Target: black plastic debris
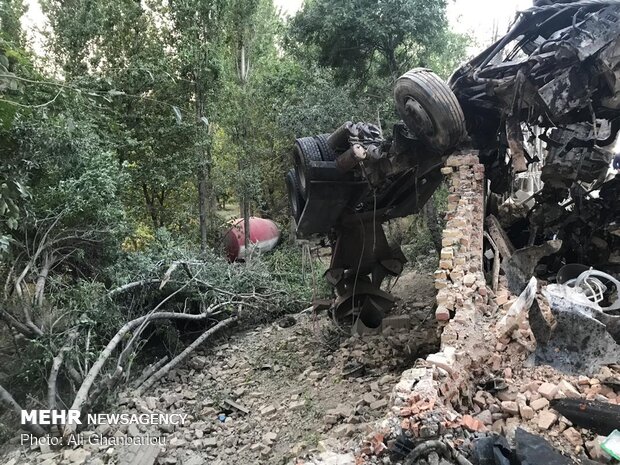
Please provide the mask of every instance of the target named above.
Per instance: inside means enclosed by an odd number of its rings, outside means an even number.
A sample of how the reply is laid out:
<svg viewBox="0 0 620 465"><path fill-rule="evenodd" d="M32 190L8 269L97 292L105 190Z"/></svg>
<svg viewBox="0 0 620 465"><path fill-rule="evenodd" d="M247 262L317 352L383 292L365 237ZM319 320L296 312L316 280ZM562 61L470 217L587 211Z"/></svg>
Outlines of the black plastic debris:
<svg viewBox="0 0 620 465"><path fill-rule="evenodd" d="M515 434L516 451L517 463L521 465L572 465L576 463L570 459L562 455L547 442L544 438L530 433L518 427Z"/></svg>
<svg viewBox="0 0 620 465"><path fill-rule="evenodd" d="M591 400L573 399L556 399L551 401L551 407L560 413L574 424L580 427L589 429L599 435L606 436L610 434L616 429L620 429L620 405Z"/></svg>
<svg viewBox="0 0 620 465"><path fill-rule="evenodd" d="M472 456L473 462L477 465L511 465L511 449L505 437L497 435L481 438L476 440L473 445L473 452Z"/></svg>

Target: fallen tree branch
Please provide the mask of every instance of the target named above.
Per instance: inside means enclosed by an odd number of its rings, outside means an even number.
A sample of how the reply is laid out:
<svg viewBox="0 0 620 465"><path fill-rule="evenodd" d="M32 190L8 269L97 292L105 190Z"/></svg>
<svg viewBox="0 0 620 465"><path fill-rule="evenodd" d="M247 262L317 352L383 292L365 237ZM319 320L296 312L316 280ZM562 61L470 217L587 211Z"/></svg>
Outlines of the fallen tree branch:
<svg viewBox="0 0 620 465"><path fill-rule="evenodd" d="M5 405L16 413L21 418L21 414L22 408L14 399L8 391L0 384L0 403ZM46 432L40 425L27 423L23 425L24 428L32 433L37 436L42 436L46 434Z"/></svg>
<svg viewBox="0 0 620 465"><path fill-rule="evenodd" d="M122 371L123 366L130 354L130 349L138 338L139 338L144 330L149 324L150 320L147 318L134 333L132 337L123 350L120 355L118 359L117 366L117 371L120 370ZM188 282L176 290L165 298L155 307L145 316L148 316L155 313L169 300L188 286L190 282ZM211 309L210 308L204 313L209 313Z"/></svg>
<svg viewBox="0 0 620 465"><path fill-rule="evenodd" d="M117 295L125 292L133 288L138 287L144 286L157 283L161 280L153 278L151 279L146 279L125 284L109 291L107 295L109 297L113 297Z"/></svg>
<svg viewBox="0 0 620 465"><path fill-rule="evenodd" d="M136 391L136 395L140 396L141 395L175 367L184 360L198 347L205 341L214 334L227 327L237 321L237 317L231 317L222 321L206 331L183 351L144 382Z"/></svg>
<svg viewBox="0 0 620 465"><path fill-rule="evenodd" d="M107 390L110 391L114 388L120 379L123 373L125 368L124 366L131 353L130 350L141 335L145 328L150 324L151 320L146 318L138 328L134 332L133 336L125 346L118 358L116 369L108 378L105 382L101 382L95 391L92 392L85 405L93 405L94 403L101 394ZM175 295L183 290L188 284L189 284L188 282L164 299L146 315L147 317L155 313L169 300ZM210 314L209 309L205 313Z"/></svg>
<svg viewBox="0 0 620 465"><path fill-rule="evenodd" d="M48 379L48 407L51 411L56 409L57 387L57 378L66 353L71 347L78 334L77 329L73 329L68 336L67 341L59 351L58 354L54 357L51 370Z"/></svg>
<svg viewBox="0 0 620 465"><path fill-rule="evenodd" d="M211 313L193 314L187 314L172 312L160 312L143 316L127 322L124 326L119 329L115 336L111 339L89 371L79 389L70 408L81 412L88 397L89 392L95 380L106 362L118 345L128 333L141 325L146 321L151 321L171 319L181 319L197 321L203 320L209 317ZM74 433L76 429L75 423L66 425L63 433L65 438Z"/></svg>
<svg viewBox="0 0 620 465"><path fill-rule="evenodd" d="M7 311L3 309L0 309L0 316L6 323L9 327L15 330L24 336L28 338L37 336L36 332L31 328L18 320L11 314Z"/></svg>
<svg viewBox="0 0 620 465"><path fill-rule="evenodd" d="M142 384L165 364L168 362L169 358L167 355L155 363L151 364L145 369L143 373L136 381L134 386L137 390Z"/></svg>

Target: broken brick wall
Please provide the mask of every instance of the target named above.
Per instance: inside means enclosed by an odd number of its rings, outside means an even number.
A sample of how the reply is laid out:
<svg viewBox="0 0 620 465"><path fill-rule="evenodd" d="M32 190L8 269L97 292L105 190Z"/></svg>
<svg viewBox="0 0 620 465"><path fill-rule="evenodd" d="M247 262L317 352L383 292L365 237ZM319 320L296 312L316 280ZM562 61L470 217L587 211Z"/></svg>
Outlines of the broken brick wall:
<svg viewBox="0 0 620 465"><path fill-rule="evenodd" d="M488 347L494 337L482 330L489 297L483 270L483 252L485 183L484 166L480 164L476 151L470 151L449 157L442 171L449 185L448 208L446 215L446 226L443 233L439 270L435 274L435 285L438 290L436 316L437 320L444 325L441 338L441 352L429 356L426 360L445 370L447 361L451 366L447 376L439 383L439 390L445 402L458 403L460 397L467 396L470 388L469 368L489 356Z"/></svg>
<svg viewBox="0 0 620 465"><path fill-rule="evenodd" d="M482 269L484 209L484 167L479 163L477 152L471 151L449 157L442 171L447 177L450 191L448 202L447 222L443 237L440 268L435 274L435 284L438 289L436 318L443 324L440 352L428 355L425 360L418 359L414 367L404 372L392 393L392 414L382 425L390 438L402 433L411 438L431 438L462 427L477 431L485 428L481 422L468 415L459 415L463 401L470 403L473 396L472 369L480 366L488 360L496 344L495 336L489 331L490 323L487 319L489 294ZM364 454L376 452L371 444L367 444Z"/></svg>
<svg viewBox="0 0 620 465"><path fill-rule="evenodd" d="M438 290L436 317L438 321L448 321L466 306L486 303L486 285L482 268L484 210L484 166L479 163L476 150L465 154L450 156L441 172L446 175L449 186L448 209L446 216L447 223L443 233L441 254L439 268L435 274L435 285Z"/></svg>

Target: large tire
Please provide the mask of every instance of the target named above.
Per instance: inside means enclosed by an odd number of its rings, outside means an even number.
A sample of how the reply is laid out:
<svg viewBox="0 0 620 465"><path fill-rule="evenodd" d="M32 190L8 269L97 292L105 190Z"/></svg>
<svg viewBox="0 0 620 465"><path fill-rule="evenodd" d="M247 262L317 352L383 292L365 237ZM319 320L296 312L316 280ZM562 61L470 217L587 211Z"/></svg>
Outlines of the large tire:
<svg viewBox="0 0 620 465"><path fill-rule="evenodd" d="M322 134L314 137L314 138L319 148L323 161L327 161L332 162L336 160L337 156L336 152L331 148L327 142L328 138L329 138L330 134Z"/></svg>
<svg viewBox="0 0 620 465"><path fill-rule="evenodd" d="M297 180L297 176L294 169L290 169L287 173L285 178L289 200L290 210L291 214L297 223L301 216L304 206L304 201L300 193Z"/></svg>
<svg viewBox="0 0 620 465"><path fill-rule="evenodd" d="M461 142L466 133L464 115L457 98L447 84L431 71L421 68L415 68L406 73L397 80L394 91L395 104L399 114L409 129L414 134L432 151L444 154L453 149Z"/></svg>
<svg viewBox="0 0 620 465"><path fill-rule="evenodd" d="M317 161L323 161L319 147L316 141L313 137L304 137L296 140L296 144L294 154L299 191L302 197L306 200L309 187L311 172L310 162Z"/></svg>

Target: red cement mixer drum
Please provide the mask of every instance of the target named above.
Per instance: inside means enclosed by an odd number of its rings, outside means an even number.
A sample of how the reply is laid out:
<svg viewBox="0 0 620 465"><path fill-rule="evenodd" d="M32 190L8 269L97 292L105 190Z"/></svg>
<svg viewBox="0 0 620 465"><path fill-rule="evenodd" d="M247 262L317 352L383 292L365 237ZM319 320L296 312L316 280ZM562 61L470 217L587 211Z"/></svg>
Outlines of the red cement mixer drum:
<svg viewBox="0 0 620 465"><path fill-rule="evenodd" d="M249 221L250 227L250 235L251 249L257 249L262 252L271 251L278 243L280 236L280 231L277 225L271 220L255 217L251 217ZM231 228L226 234L224 238L224 242L228 258L231 262L245 259L246 254L244 224L243 219L238 219L231 222Z"/></svg>

